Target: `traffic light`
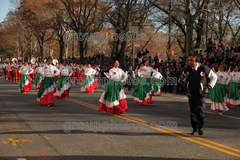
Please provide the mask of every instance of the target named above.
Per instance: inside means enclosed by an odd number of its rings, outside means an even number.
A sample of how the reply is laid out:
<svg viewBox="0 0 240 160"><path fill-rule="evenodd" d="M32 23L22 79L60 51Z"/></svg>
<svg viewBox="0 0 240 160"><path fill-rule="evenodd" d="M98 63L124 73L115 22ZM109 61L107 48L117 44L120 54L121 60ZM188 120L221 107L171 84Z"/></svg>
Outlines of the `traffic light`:
<svg viewBox="0 0 240 160"><path fill-rule="evenodd" d="M107 40L108 36L108 32L106 32L106 35L105 37Z"/></svg>
<svg viewBox="0 0 240 160"><path fill-rule="evenodd" d="M113 33L111 33L111 38L109 39L113 40Z"/></svg>

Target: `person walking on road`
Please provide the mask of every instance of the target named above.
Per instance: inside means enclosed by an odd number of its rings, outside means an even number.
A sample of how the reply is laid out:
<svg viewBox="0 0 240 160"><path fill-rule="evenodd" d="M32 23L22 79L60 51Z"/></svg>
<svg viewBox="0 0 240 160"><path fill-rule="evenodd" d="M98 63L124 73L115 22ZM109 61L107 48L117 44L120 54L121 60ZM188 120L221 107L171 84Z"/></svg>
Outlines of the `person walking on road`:
<svg viewBox="0 0 240 160"><path fill-rule="evenodd" d="M211 89L215 86L217 80L217 76L211 69L206 66L199 63L198 62L199 59L197 54L190 54L188 59L189 61L189 66L188 66L184 69L182 74L179 80L179 82L183 83L187 83L188 94L190 110L190 117L191 123L193 130L190 135L194 135L197 131L199 135L203 135L203 130L202 130L204 123L204 115L203 111L205 107L205 103L207 95Z"/></svg>

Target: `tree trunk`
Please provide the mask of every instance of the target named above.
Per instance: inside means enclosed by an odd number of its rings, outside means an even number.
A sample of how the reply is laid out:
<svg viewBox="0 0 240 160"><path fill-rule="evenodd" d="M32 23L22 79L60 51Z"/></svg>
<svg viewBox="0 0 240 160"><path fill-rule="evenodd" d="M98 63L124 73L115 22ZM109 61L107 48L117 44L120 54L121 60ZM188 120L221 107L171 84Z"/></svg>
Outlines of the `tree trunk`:
<svg viewBox="0 0 240 160"><path fill-rule="evenodd" d="M198 24L196 32L197 32L197 39L196 43L195 48L200 48L202 37L203 30L203 26L204 22L203 19L200 18Z"/></svg>
<svg viewBox="0 0 240 160"><path fill-rule="evenodd" d="M40 52L42 61L44 61L43 46L43 44L38 45L40 46Z"/></svg>
<svg viewBox="0 0 240 160"><path fill-rule="evenodd" d="M63 58L61 57L63 57L64 47L63 37L60 37L59 43L60 47L60 51L59 60L61 64L63 62Z"/></svg>
<svg viewBox="0 0 240 160"><path fill-rule="evenodd" d="M187 32L186 37L186 54L187 66L188 64L188 58L191 53L193 53L193 23L191 15L187 15L186 22L186 34Z"/></svg>
<svg viewBox="0 0 240 160"><path fill-rule="evenodd" d="M121 69L125 70L126 64L126 52L127 44L127 40L124 40L121 45Z"/></svg>
<svg viewBox="0 0 240 160"><path fill-rule="evenodd" d="M84 62L84 41L79 41L80 57L80 61L82 65Z"/></svg>
<svg viewBox="0 0 240 160"><path fill-rule="evenodd" d="M223 17L223 13L222 4L222 0L219 0L219 43L223 44L222 43L223 35L223 27L222 29L223 25L222 27Z"/></svg>

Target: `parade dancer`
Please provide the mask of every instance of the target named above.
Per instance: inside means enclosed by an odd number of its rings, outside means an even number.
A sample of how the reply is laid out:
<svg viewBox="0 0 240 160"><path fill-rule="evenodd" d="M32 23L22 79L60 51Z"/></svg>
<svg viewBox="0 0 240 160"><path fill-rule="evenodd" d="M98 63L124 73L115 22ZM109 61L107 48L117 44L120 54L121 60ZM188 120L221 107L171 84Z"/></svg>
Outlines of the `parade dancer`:
<svg viewBox="0 0 240 160"><path fill-rule="evenodd" d="M56 83L54 77L59 75L60 73L60 72L55 66L51 65L52 63L52 59L50 58L47 59L47 63L42 69L42 75L44 78L41 83L41 85L37 95L37 101L40 101L40 105L54 106L54 94L56 90ZM53 73L56 72L55 74Z"/></svg>
<svg viewBox="0 0 240 160"><path fill-rule="evenodd" d="M83 81L83 83L81 88L81 92L92 93L94 92L94 86L93 82L94 84L94 80L93 76L97 73L96 72L93 68L92 70L90 63L89 65L88 63L87 68L84 68L85 73L85 77Z"/></svg>
<svg viewBox="0 0 240 160"><path fill-rule="evenodd" d="M17 77L17 83L20 83L21 73L19 73L19 71L22 66L22 63L21 60L17 66L18 73L17 71L18 74Z"/></svg>
<svg viewBox="0 0 240 160"><path fill-rule="evenodd" d="M230 107L240 107L240 72L238 72L238 66L236 66L233 68L233 72L230 73L231 79L231 83L229 85L229 93L227 101L227 106Z"/></svg>
<svg viewBox="0 0 240 160"><path fill-rule="evenodd" d="M10 74L11 70L10 63L7 64L9 65L6 65L5 71L6 69L5 78L6 80L10 80Z"/></svg>
<svg viewBox="0 0 240 160"><path fill-rule="evenodd" d="M3 65L1 61L0 64L0 69L3 69ZM2 72L0 72L0 78L2 78Z"/></svg>
<svg viewBox="0 0 240 160"><path fill-rule="evenodd" d="M119 64L118 60L114 62L114 66L113 68L109 70L109 82L105 85L103 94L102 95L99 101L100 101L100 106L99 111L105 111L106 113L119 114L125 114L125 113L128 109L126 98L126 95L125 95L122 83L126 81L127 77L127 75L123 70L118 68Z"/></svg>
<svg viewBox="0 0 240 160"><path fill-rule="evenodd" d="M220 65L216 74L218 78L217 82L211 91L209 95L209 98L210 96L212 102L211 103L211 109L217 111L218 113L218 114L222 115L222 112L227 112L229 110L226 105L227 97L227 86L225 85L228 85L231 79L231 78L225 71L224 73L224 69L223 65Z"/></svg>
<svg viewBox="0 0 240 160"><path fill-rule="evenodd" d="M39 62L38 66L35 71L36 77L34 81L34 86L37 90L38 89L40 88L42 79L43 79L42 74L42 68L40 63Z"/></svg>
<svg viewBox="0 0 240 160"><path fill-rule="evenodd" d="M164 77L161 75L162 74L158 72L158 68L156 68L156 73L152 75L152 79L154 84L153 87L154 85L153 89L154 87L153 96L161 96L162 94L160 88L161 90L161 84L162 86L161 81L161 79Z"/></svg>
<svg viewBox="0 0 240 160"><path fill-rule="evenodd" d="M97 65L96 63L94 68L96 71L96 73L94 77L94 89L97 90L98 88L98 77L100 70L100 69Z"/></svg>
<svg viewBox="0 0 240 160"><path fill-rule="evenodd" d="M67 65L67 61L65 60L64 59L63 64L60 68L61 77L60 75L60 77L57 85L56 98L60 98L61 99L65 98L69 98L69 92L71 88L71 84L69 79L71 76L73 72L73 70L68 66Z"/></svg>
<svg viewBox="0 0 240 160"><path fill-rule="evenodd" d="M20 87L20 92L22 92L27 93L25 92L30 92L32 88L32 84L31 83L32 81L30 75L33 71L33 69L29 66L28 65L27 61L26 63L25 61L24 66L21 67L19 71L20 74L21 72L21 75L19 87Z"/></svg>
<svg viewBox="0 0 240 160"><path fill-rule="evenodd" d="M190 110L190 117L191 123L193 130L190 135L194 135L197 131L199 135L203 135L203 130L202 130L204 123L204 115L203 110L206 106L205 103L208 92L213 88L217 80L217 76L211 69L206 66L199 63L198 64L199 59L197 54L190 54L189 57L189 66L184 69L182 74L178 82L182 84L186 83L189 94L188 94Z"/></svg>
<svg viewBox="0 0 240 160"><path fill-rule="evenodd" d="M84 70L84 68L82 64L81 63L79 68L78 68L80 75L78 79L80 80L78 81L81 86L82 84L82 83L85 77Z"/></svg>
<svg viewBox="0 0 240 160"><path fill-rule="evenodd" d="M140 68L138 71L138 75L137 84L135 87L135 89L132 95L134 98L134 102L139 104L142 105L148 105L153 103L152 97L152 93L154 90L152 84L153 84L151 80L151 73L156 74L157 72L151 67L149 67L149 61L145 61L145 66Z"/></svg>

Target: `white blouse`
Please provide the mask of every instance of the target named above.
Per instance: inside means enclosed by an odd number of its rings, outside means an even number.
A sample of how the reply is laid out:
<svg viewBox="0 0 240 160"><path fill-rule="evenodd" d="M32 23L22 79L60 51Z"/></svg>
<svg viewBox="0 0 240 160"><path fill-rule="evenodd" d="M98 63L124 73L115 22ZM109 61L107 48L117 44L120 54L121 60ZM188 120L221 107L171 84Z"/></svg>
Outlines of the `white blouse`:
<svg viewBox="0 0 240 160"><path fill-rule="evenodd" d="M24 74L30 74L34 72L34 70L29 66L22 66L19 71L19 73Z"/></svg>
<svg viewBox="0 0 240 160"><path fill-rule="evenodd" d="M152 74L152 78L162 79L163 77L161 73L157 72Z"/></svg>
<svg viewBox="0 0 240 160"><path fill-rule="evenodd" d="M218 71L217 73L216 73L218 78L217 83L223 84L227 84L226 85L230 82L231 78L227 73L223 71L223 72Z"/></svg>
<svg viewBox="0 0 240 160"><path fill-rule="evenodd" d="M231 78L231 82L235 82L240 83L240 72L234 72L234 71L230 73Z"/></svg>
<svg viewBox="0 0 240 160"><path fill-rule="evenodd" d="M154 68L147 66L149 67L143 66L145 67L141 67L138 71L138 76L144 77L147 78L151 78L151 72L153 72L153 74L157 73L157 71L153 69Z"/></svg>
<svg viewBox="0 0 240 160"><path fill-rule="evenodd" d="M73 74L73 70L68 66L62 66L61 65L60 70L61 75L70 76Z"/></svg>
<svg viewBox="0 0 240 160"><path fill-rule="evenodd" d="M35 71L35 73L42 73L42 67L38 67Z"/></svg>
<svg viewBox="0 0 240 160"><path fill-rule="evenodd" d="M109 76L111 77L109 77L111 80L120 81L123 83L124 82L127 80L127 75L122 69L118 68L113 68L109 70Z"/></svg>
<svg viewBox="0 0 240 160"><path fill-rule="evenodd" d="M87 76L91 75L95 75L96 74L96 70L95 70L91 68L84 68L85 75Z"/></svg>
<svg viewBox="0 0 240 160"><path fill-rule="evenodd" d="M44 65L42 71L42 75L48 77L54 77L59 75L60 73L60 72L56 67L52 65L46 65L48 64ZM56 72L54 75L54 70Z"/></svg>

